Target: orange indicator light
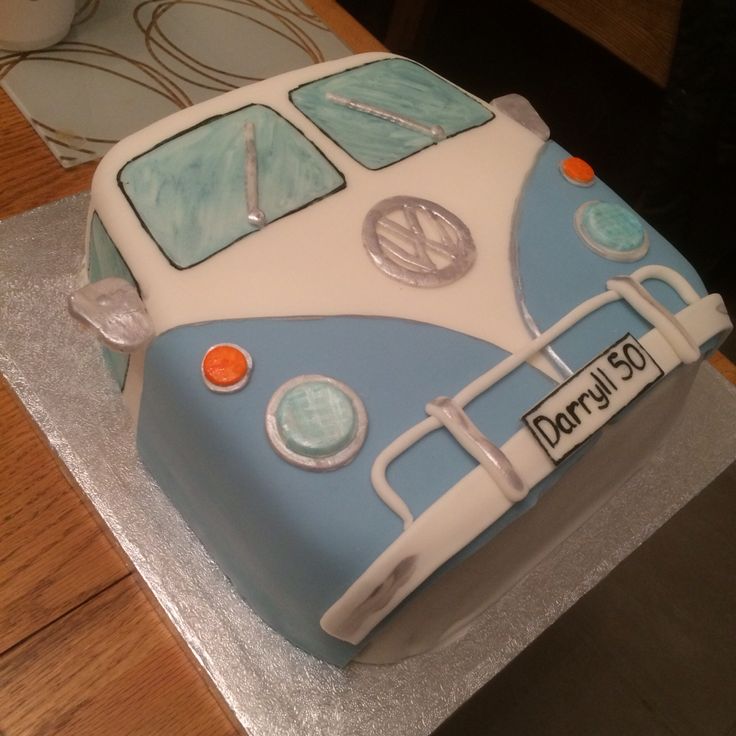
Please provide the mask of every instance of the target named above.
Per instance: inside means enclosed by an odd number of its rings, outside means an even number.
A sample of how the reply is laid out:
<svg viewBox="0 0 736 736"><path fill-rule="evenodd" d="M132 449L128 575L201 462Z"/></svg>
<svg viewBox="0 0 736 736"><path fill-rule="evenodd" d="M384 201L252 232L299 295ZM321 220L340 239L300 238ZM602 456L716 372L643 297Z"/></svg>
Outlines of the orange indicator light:
<svg viewBox="0 0 736 736"><path fill-rule="evenodd" d="M241 348L231 344L221 344L214 346L207 351L202 362L202 373L206 383L214 390L236 390L244 385L249 377L252 366L249 354Z"/></svg>
<svg viewBox="0 0 736 736"><path fill-rule="evenodd" d="M580 158L576 157L569 157L561 162L560 167L562 173L565 178L572 183L581 186L588 186L592 184L595 178L595 174L593 169L587 162Z"/></svg>

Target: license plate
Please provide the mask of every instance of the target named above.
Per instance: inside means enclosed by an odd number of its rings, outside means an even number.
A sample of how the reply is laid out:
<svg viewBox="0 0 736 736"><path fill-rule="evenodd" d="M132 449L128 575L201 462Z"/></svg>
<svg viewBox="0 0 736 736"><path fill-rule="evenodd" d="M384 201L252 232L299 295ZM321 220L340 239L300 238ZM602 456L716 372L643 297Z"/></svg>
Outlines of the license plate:
<svg viewBox="0 0 736 736"><path fill-rule="evenodd" d="M644 347L631 335L627 334L578 371L522 417L531 432L553 462L558 464L665 374Z"/></svg>

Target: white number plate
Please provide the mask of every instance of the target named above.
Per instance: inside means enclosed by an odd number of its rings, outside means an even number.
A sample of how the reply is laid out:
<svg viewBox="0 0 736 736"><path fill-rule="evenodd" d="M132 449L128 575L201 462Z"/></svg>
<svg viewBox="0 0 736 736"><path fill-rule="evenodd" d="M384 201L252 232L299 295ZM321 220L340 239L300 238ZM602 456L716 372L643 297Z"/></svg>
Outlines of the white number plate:
<svg viewBox="0 0 736 736"><path fill-rule="evenodd" d="M664 373L651 356L633 336L627 334L589 363L523 416L524 421L539 443L556 465L563 460L593 434L660 378Z"/></svg>

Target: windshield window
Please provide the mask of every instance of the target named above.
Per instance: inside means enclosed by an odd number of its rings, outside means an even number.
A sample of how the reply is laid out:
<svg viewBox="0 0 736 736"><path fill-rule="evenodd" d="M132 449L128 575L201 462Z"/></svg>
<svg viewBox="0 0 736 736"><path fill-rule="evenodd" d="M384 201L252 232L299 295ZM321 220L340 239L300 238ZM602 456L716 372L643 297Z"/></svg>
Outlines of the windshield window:
<svg viewBox="0 0 736 736"><path fill-rule="evenodd" d="M361 66L306 84L291 91L290 97L294 105L352 157L365 167L376 170L397 162L441 140L493 120L493 113L475 99L418 64L402 59L386 59Z"/></svg>
<svg viewBox="0 0 736 736"><path fill-rule="evenodd" d="M210 119L160 144L126 164L117 176L119 184L141 222L172 264L182 269L198 264L243 237L259 230L275 220L310 204L344 187L344 177L303 134L272 109L261 105L250 105L239 110ZM246 166L246 146L255 151L256 168ZM260 211L258 218L250 216L256 210Z"/></svg>

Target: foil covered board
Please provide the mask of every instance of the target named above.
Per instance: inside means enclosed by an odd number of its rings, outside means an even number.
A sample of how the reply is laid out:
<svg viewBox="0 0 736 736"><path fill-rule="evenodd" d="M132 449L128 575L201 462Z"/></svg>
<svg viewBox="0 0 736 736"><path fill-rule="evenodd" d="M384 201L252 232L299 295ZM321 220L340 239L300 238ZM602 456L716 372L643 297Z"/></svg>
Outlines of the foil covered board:
<svg viewBox="0 0 736 736"><path fill-rule="evenodd" d="M133 428L113 381L106 373L97 342L67 314L66 296L79 282L89 195L83 193L0 222L0 370L41 429L48 442L119 543L154 596L237 719L251 736L402 734L406 736L426 736L718 474L736 457L736 435L732 432L736 390L707 365L700 371L679 425L656 452L650 463L501 599L476 620L465 637L440 650L388 666L352 664L342 671L298 650L267 627L239 597L137 459Z"/></svg>

